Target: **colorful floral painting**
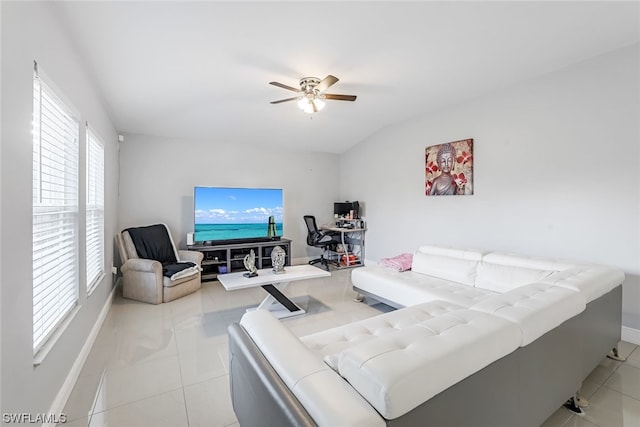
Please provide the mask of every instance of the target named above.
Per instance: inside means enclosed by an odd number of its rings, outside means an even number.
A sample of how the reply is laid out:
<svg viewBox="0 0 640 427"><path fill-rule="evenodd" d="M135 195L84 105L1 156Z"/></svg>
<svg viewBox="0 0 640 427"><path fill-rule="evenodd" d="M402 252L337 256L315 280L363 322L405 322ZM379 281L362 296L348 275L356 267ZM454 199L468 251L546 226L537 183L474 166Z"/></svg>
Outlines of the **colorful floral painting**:
<svg viewBox="0 0 640 427"><path fill-rule="evenodd" d="M473 139L466 139L427 147L425 150L425 163L426 167L425 192L426 196L437 195L473 195Z"/></svg>

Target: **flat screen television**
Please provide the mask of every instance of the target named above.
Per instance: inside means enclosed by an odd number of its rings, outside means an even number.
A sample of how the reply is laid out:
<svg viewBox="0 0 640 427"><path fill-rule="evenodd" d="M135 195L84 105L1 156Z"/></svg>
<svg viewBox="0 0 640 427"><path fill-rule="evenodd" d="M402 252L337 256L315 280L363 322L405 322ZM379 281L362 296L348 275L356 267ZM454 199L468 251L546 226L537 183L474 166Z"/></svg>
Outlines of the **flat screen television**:
<svg viewBox="0 0 640 427"><path fill-rule="evenodd" d="M254 188L204 187L194 187L194 242L199 243L218 244L273 240L279 239L283 234L283 189ZM273 224L269 225L271 217Z"/></svg>

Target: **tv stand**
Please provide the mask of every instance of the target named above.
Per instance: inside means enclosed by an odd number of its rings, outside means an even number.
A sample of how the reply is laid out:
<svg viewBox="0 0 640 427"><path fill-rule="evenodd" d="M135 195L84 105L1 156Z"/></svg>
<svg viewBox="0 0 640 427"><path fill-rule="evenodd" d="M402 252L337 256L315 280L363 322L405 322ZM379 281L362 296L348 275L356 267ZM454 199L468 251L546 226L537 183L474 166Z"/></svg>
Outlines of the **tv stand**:
<svg viewBox="0 0 640 427"><path fill-rule="evenodd" d="M201 281L216 280L219 274L241 271L245 271L243 262L245 257L253 248L256 259L256 266L258 269L269 268L272 266L271 253L276 246L280 246L286 253L286 258L285 265L291 265L291 239L282 238L275 240L268 238L267 240L235 243L219 243L203 242L192 245L187 245L187 249L202 252L204 256L202 263L202 268Z"/></svg>

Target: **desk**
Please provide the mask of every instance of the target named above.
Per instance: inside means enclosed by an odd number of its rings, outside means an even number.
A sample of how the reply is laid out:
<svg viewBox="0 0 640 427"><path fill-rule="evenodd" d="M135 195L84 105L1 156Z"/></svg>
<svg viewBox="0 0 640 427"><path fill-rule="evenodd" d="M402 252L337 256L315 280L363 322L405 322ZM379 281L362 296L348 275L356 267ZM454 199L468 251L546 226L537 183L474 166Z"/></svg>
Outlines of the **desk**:
<svg viewBox="0 0 640 427"><path fill-rule="evenodd" d="M216 277L227 291L242 289L260 286L269 294L255 309L265 309L270 311L278 318L284 318L304 314L305 310L298 306L281 292L287 287L289 283L294 281L331 276L329 272L310 265L285 266L285 273L279 274L275 274L272 269L264 269L258 270L258 276L248 278L243 276L244 272L225 274L221 274Z"/></svg>
<svg viewBox="0 0 640 427"><path fill-rule="evenodd" d="M350 268L364 265L365 253L365 236L366 228L355 227L351 228L345 227L338 227L334 225L325 224L320 227L323 230L340 233L342 246L346 252L344 253L335 252L338 257L339 268ZM348 255L355 255L355 259L354 259Z"/></svg>

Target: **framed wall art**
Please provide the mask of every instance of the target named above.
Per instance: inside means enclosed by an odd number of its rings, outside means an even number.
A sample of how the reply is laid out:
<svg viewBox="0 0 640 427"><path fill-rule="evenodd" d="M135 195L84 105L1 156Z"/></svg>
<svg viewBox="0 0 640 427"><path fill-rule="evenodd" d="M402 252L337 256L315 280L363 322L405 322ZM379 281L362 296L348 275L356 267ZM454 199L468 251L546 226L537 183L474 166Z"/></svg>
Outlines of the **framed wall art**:
<svg viewBox="0 0 640 427"><path fill-rule="evenodd" d="M425 187L425 194L428 196L439 195L473 195L473 139L465 139L457 141L426 147L425 152L425 164L426 168Z"/></svg>

